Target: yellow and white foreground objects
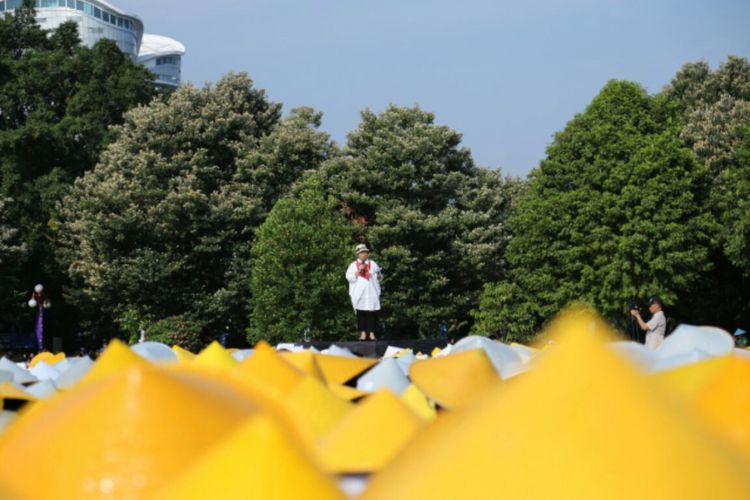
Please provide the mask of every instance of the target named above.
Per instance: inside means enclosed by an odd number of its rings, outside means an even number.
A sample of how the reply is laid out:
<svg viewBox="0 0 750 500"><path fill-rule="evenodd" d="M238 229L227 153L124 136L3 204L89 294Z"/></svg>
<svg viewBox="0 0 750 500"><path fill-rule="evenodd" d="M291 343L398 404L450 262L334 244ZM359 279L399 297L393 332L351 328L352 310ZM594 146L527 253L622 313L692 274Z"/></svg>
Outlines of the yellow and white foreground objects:
<svg viewBox="0 0 750 500"><path fill-rule="evenodd" d="M178 345L173 345L172 348L177 357L178 364L190 363L191 361L195 359L196 356L197 355L183 348Z"/></svg>
<svg viewBox="0 0 750 500"><path fill-rule="evenodd" d="M437 412L435 406L419 388L411 383L401 396L401 400L415 413L420 416L423 420L428 421L434 420L437 416Z"/></svg>
<svg viewBox="0 0 750 500"><path fill-rule="evenodd" d="M17 417L17 412L22 408L31 403L35 402L37 398L27 392L20 386L14 383L10 380L6 380L0 383L0 436L11 424Z"/></svg>
<svg viewBox="0 0 750 500"><path fill-rule="evenodd" d="M130 349L141 357L150 362L156 364L170 364L178 362L178 358L175 352L167 345L159 342L151 341L145 341L131 345Z"/></svg>
<svg viewBox="0 0 750 500"><path fill-rule="evenodd" d="M232 357L231 353L224 348L219 342L213 341L206 347L192 360L191 367L212 371L220 372L224 370L228 370L233 368L237 365L237 361ZM179 360L180 354L177 354Z"/></svg>
<svg viewBox="0 0 750 500"><path fill-rule="evenodd" d="M483 349L474 349L441 357L418 361L411 366L410 377L413 383L433 400L446 409L458 408L474 401L477 396L489 388L502 382L486 353Z"/></svg>
<svg viewBox="0 0 750 500"><path fill-rule="evenodd" d="M653 378L680 396L686 398L699 414L716 432L735 444L750 458L750 423L747 418L750 413L750 359L733 354L726 356L719 356L654 374Z"/></svg>
<svg viewBox="0 0 750 500"><path fill-rule="evenodd" d="M91 369L82 379L81 383L89 382L102 379L110 376L134 365L144 368L149 367L150 363L139 356L120 340L115 339L110 342L106 348L96 361Z"/></svg>
<svg viewBox="0 0 750 500"><path fill-rule="evenodd" d="M728 361L711 381L705 385L695 398L695 405L700 415L720 433L740 448L750 462L750 359L734 355L729 357Z"/></svg>
<svg viewBox="0 0 750 500"><path fill-rule="evenodd" d="M239 380L244 381L255 389L264 391L274 397L287 397L305 377L304 373L292 365L280 356L275 349L265 342L260 342L255 347L253 355L240 362L231 373Z"/></svg>
<svg viewBox="0 0 750 500"><path fill-rule="evenodd" d="M354 408L353 404L330 391L322 382L311 376L307 376L290 395L285 402L288 414L298 421L300 426L310 433L313 439L320 438L328 432L348 413Z"/></svg>
<svg viewBox="0 0 750 500"><path fill-rule="evenodd" d="M323 382L324 378L318 366L316 359L316 354L310 351L299 351L295 352L282 352L281 354L282 358L302 372Z"/></svg>
<svg viewBox="0 0 750 500"><path fill-rule="evenodd" d="M330 385L343 384L347 382L370 368L377 363L377 359L371 358L348 357L326 354L316 354L316 361L326 383Z"/></svg>
<svg viewBox="0 0 750 500"><path fill-rule="evenodd" d="M67 357L63 352L54 354L50 352L43 351L34 356L29 363L28 368L29 370L35 367L40 361L44 361L47 365L53 365L62 361Z"/></svg>
<svg viewBox="0 0 750 500"><path fill-rule="evenodd" d="M382 389L362 401L351 411L325 436L320 440L319 447L320 456L325 469L331 472L345 474L368 473L379 470L392 460L423 426L425 422L412 411L388 389Z"/></svg>
<svg viewBox="0 0 750 500"><path fill-rule="evenodd" d="M22 413L0 440L0 498L99 498L105 496L120 498L152 498L157 491L180 476L187 466L258 411L253 401L228 386L194 374L166 371L151 366L143 367L135 364L111 376L78 386Z"/></svg>
<svg viewBox="0 0 750 500"><path fill-rule="evenodd" d="M419 498L524 499L548 498L645 499L750 499L748 463L683 407L658 390L653 383L601 344L602 326L593 318L577 314L558 320L552 329L559 333L559 340L534 370L514 382L495 389L471 407L443 415L417 437L394 461L372 479L361 499Z"/></svg>
<svg viewBox="0 0 750 500"><path fill-rule="evenodd" d="M343 495L330 477L323 472L300 444L290 437L277 421L266 415L260 415L252 417L236 431L226 437L185 471L181 478L158 498L179 500L184 499L202 500L211 498L234 499L343 499Z"/></svg>

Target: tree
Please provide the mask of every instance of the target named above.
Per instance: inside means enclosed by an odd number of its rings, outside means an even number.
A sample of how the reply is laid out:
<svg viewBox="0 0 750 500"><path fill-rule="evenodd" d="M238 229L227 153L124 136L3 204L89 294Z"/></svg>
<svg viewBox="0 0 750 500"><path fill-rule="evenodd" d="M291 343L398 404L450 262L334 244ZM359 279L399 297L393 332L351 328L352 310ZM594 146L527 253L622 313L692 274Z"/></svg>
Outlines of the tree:
<svg viewBox="0 0 750 500"><path fill-rule="evenodd" d="M0 293L3 298L11 298L11 300L6 300L0 305L4 306L3 316L10 317L19 315L22 301L18 291L19 279L17 272L17 264L21 261L26 249L25 244L19 241L19 232L17 228L13 227L9 221L9 206L13 204L13 199L0 198Z"/></svg>
<svg viewBox="0 0 750 500"><path fill-rule="evenodd" d="M582 114L578 115L556 136L539 168L530 175L527 194L520 200L517 212L511 223L513 236L508 248L508 259L511 265L512 285L489 288L480 311L483 327L518 338L527 337L569 302L580 302L593 306L612 319L624 317L629 301L659 292L669 305L680 305L687 293L711 266L709 256L712 236L716 229L712 218L704 211L708 177L680 140L674 106L664 97L651 97L637 84L611 80ZM496 317L504 322L488 323L489 308L507 307L508 311Z"/></svg>
<svg viewBox="0 0 750 500"><path fill-rule="evenodd" d="M113 42L104 39L91 49L81 46L76 23L65 23L50 33L37 26L32 1L27 1L11 14L0 17L0 195L14 200L8 211L8 222L19 230L18 236L25 246L25 254L17 258L13 280L20 289L5 290L0 301L8 309L18 302L17 294L25 294L35 282L43 282L55 297L55 311L70 324L75 315L56 294L67 278L52 257L57 220L55 207L75 178L95 164L102 149L110 139L109 125L120 123L126 110L149 101L155 93L151 74L119 51Z"/></svg>
<svg viewBox="0 0 750 500"><path fill-rule="evenodd" d="M231 334L244 331L248 314L250 253L255 231L265 219L267 208L304 170L297 156L326 157L319 149L328 150L327 135L314 130L318 114L294 111L287 120L280 120L280 105L268 101L263 90L256 89L246 74L230 74L215 84L199 89L187 85L175 91L166 102L157 101L127 113L125 123L113 130L116 140L105 150L98 165L78 180L61 205L60 256L74 282L66 293L73 303L89 312L90 322L102 317L107 325L132 308L150 324L172 316L197 326L206 340L228 330ZM312 135L323 140L299 141L297 149L283 150L278 144L296 143L295 137L308 137Z"/></svg>
<svg viewBox="0 0 750 500"><path fill-rule="evenodd" d="M60 206L61 219L59 256L74 282L66 294L77 307L105 313L98 315L110 321L133 306L142 317L155 321L171 316L182 315L200 325L206 333L225 328L227 322L244 321L245 297L236 297L227 287L238 260L247 255L253 230L262 218L263 208L253 186L241 181L237 174L240 151L270 133L279 120L279 105L268 102L263 91L254 88L247 75L228 75L215 85L199 89L186 85L171 95L167 102L156 101L127 113L124 124L114 129L116 139L103 153L99 164L77 181Z"/></svg>
<svg viewBox="0 0 750 500"><path fill-rule="evenodd" d="M351 230L346 220L337 209L336 199L323 193L318 177L312 176L307 178L299 190L279 200L275 205L258 231L257 239L252 251L254 257L250 289L252 298L248 339L254 343L260 340L272 342L299 341L307 328L313 338L337 340L346 338L353 329L353 314L347 292L347 283L344 277L346 266L352 258L350 244Z"/></svg>
<svg viewBox="0 0 750 500"><path fill-rule="evenodd" d="M705 167L711 178L710 200L708 208L720 224L716 239L717 244L712 257L716 268L694 292L702 298L701 310L712 311L702 320L731 329L741 324L750 312L750 262L746 257L750 242L745 222L750 216L746 203L747 195L747 131L750 126L750 64L746 58L731 56L713 72L705 62L686 64L664 90L664 94L676 102L680 110L684 126L681 137L691 148L698 159Z"/></svg>
<svg viewBox="0 0 750 500"><path fill-rule="evenodd" d="M431 336L436 334L440 322L445 319L454 335L467 334L470 322L469 311L476 306L483 281L503 278L506 268L503 255L507 237L505 221L510 211L510 200L519 182L503 179L498 172L475 167L468 149L460 148L461 135L448 127L435 124L433 115L420 109L391 106L378 115L368 110L363 112L360 126L350 134L342 156L326 163L320 172L325 187L338 197L346 217L355 223L354 238L358 241L368 241L384 271L382 302L386 327L402 336Z"/></svg>
<svg viewBox="0 0 750 500"><path fill-rule="evenodd" d="M736 159L736 167L725 171L723 176L717 179L717 195L719 206L720 220L726 231L725 251L731 263L743 272L746 278L750 278L750 124L748 124L742 132L742 141L737 150Z"/></svg>

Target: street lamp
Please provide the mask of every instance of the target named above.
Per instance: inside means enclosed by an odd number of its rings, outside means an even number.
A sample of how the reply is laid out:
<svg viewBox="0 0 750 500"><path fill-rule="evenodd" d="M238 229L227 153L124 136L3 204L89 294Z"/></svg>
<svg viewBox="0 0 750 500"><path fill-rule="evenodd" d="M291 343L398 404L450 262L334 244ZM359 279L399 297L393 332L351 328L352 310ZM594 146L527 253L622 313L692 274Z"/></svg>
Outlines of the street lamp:
<svg viewBox="0 0 750 500"><path fill-rule="evenodd" d="M35 331L39 352L43 351L43 311L51 307L51 303L44 293L44 288L42 284L37 284L34 288L31 298L28 302L28 306L32 308L36 308L36 322Z"/></svg>

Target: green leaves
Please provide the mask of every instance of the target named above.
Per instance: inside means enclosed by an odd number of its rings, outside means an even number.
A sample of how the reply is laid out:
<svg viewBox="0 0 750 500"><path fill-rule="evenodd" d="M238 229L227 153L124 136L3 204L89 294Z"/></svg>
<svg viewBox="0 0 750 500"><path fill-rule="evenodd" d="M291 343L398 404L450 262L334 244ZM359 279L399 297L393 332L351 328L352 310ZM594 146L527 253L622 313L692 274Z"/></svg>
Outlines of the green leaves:
<svg viewBox="0 0 750 500"><path fill-rule="evenodd" d="M671 306L694 285L711 266L709 254L716 226L704 210L707 176L680 139L669 117L669 103L649 96L637 83L611 81L605 86L583 114L577 115L555 139L539 168L532 174L527 193L520 201L517 214L511 222L513 235L508 247L508 258L512 271L512 282L489 286L485 291L477 317L477 328L486 333L497 333L513 339L526 337L569 302L588 303L614 320L623 313L628 300L659 292Z"/></svg>
<svg viewBox="0 0 750 500"><path fill-rule="evenodd" d="M511 179L503 179L497 171L475 167L469 151L460 147L461 135L447 127L435 124L433 115L420 109L391 106L379 114L363 111L361 124L350 134L342 157L327 162L320 172L327 190L339 197L345 216L355 224L355 236L372 244L378 262L384 269L383 316L389 331L400 337L435 336L440 322L445 319L454 335L467 334L470 322L469 311L476 307L483 282L504 277L507 269L503 254L509 235L505 223L512 209L511 201L520 183Z"/></svg>
<svg viewBox="0 0 750 500"><path fill-rule="evenodd" d="M252 250L253 262L251 284L252 308L248 338L252 344L262 339L271 342L300 341L306 328L315 339L346 339L354 330L353 313L344 276L347 266L353 258L350 246L351 231L344 217L339 213L334 199L325 195L316 176L307 178L298 190L277 202L258 231L257 240Z"/></svg>

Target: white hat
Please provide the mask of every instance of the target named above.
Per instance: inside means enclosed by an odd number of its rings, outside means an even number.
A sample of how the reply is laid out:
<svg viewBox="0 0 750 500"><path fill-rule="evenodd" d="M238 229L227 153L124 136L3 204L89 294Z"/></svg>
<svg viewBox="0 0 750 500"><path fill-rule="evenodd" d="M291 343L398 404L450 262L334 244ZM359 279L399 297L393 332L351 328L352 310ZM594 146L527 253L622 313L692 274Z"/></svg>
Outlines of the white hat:
<svg viewBox="0 0 750 500"><path fill-rule="evenodd" d="M367 252L369 253L370 251L365 244L358 244L355 248L355 255L357 255L362 252Z"/></svg>

